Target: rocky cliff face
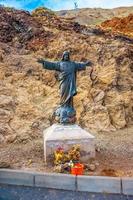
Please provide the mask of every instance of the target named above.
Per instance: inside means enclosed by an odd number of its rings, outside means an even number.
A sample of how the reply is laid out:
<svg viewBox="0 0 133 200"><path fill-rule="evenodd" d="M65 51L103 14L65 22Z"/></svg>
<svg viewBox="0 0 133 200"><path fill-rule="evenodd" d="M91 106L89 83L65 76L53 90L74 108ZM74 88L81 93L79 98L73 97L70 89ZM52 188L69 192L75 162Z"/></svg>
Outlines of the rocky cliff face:
<svg viewBox="0 0 133 200"><path fill-rule="evenodd" d="M126 35L130 37L133 37L133 14L130 14L129 16L122 18L114 17L116 18L111 19L106 21L101 24L101 28L103 28L105 30L109 30L111 32L116 33L114 32L118 33L119 31L119 34Z"/></svg>
<svg viewBox="0 0 133 200"><path fill-rule="evenodd" d="M22 142L24 143L38 137L44 128L48 127L52 122L51 114L57 106L59 102L58 83L55 72L44 70L35 60L42 57L46 59L53 60L61 59L62 52L65 50L71 50L71 60L82 61L91 60L94 64L93 69L89 68L85 71L78 73L78 95L75 97L74 102L77 112L78 123L84 127L97 132L104 131L114 131L130 125L133 123L133 46L132 41L121 38L116 38L112 35L102 32L98 29L89 29L76 23L61 18L52 13L48 13L43 10L36 10L31 16L28 12L0 8L0 25L1 29L0 34L0 142Z"/></svg>

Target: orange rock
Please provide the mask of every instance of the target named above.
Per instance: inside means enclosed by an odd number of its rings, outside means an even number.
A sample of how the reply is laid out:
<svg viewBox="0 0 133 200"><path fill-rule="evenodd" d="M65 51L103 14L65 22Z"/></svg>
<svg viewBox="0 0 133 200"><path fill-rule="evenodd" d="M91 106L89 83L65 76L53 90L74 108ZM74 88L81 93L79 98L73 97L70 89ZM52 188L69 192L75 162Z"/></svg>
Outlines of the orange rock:
<svg viewBox="0 0 133 200"><path fill-rule="evenodd" d="M133 37L133 14L130 14L129 16L121 18L115 17L110 20L106 20L106 21L101 23L101 27L106 30L106 29L110 29L112 31L110 32L121 33L125 35Z"/></svg>

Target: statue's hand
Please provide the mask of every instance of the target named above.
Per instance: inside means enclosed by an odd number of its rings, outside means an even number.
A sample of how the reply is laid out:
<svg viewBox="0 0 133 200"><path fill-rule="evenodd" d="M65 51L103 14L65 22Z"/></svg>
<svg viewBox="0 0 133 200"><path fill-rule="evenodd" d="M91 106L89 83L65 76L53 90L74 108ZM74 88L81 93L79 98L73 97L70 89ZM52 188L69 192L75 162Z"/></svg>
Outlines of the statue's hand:
<svg viewBox="0 0 133 200"><path fill-rule="evenodd" d="M43 59L37 59L37 62L43 64L44 60L43 62Z"/></svg>
<svg viewBox="0 0 133 200"><path fill-rule="evenodd" d="M91 61L87 61L86 64L86 66L93 66L93 63Z"/></svg>

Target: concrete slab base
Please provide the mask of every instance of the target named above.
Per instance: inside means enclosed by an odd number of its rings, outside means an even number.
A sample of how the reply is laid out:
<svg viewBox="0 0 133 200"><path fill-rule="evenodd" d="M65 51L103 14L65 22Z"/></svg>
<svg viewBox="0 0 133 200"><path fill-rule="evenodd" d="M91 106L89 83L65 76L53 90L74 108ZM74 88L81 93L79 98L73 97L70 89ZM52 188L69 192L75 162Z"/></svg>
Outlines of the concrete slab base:
<svg viewBox="0 0 133 200"><path fill-rule="evenodd" d="M37 187L50 188L55 189L66 190L70 190L82 192L95 193L101 193L105 195L112 194L130 195L124 198L125 199L131 199L133 200L133 178L129 177L113 177L93 176L77 176L65 174L51 173L45 173L26 171L22 170L4 169L0 169L0 192L1 190L1 185L5 184L6 185L24 186L32 186L34 190ZM117 198L115 198L110 198L110 200L113 200ZM105 197L104 195L104 199L106 199Z"/></svg>
<svg viewBox="0 0 133 200"><path fill-rule="evenodd" d="M129 195L133 195L133 178L131 177L126 177L122 179L123 193L124 194Z"/></svg>
<svg viewBox="0 0 133 200"><path fill-rule="evenodd" d="M89 161L90 158L94 158L95 156L95 140L94 142L95 137L85 130L83 129L79 126L75 124L73 125L69 125L53 124L52 126L45 130L44 129L43 135L44 133L44 155L45 163L49 163L53 161L53 159L54 151L59 147L61 147L65 150L63 151L68 151L72 146L77 144L80 145L81 153L81 160L82 162L86 162Z"/></svg>
<svg viewBox="0 0 133 200"><path fill-rule="evenodd" d="M75 191L76 189L75 180L75 176L70 175L66 174L56 174L52 173L50 174L44 173L43 175L41 174L39 175L38 173L35 177L35 186L40 187L51 188L56 189L71 190Z"/></svg>
<svg viewBox="0 0 133 200"><path fill-rule="evenodd" d="M97 176L93 177L89 176L78 176L77 179L77 190L80 191L87 192L85 191L90 192L94 192L98 193L96 192L103 193L120 193L121 191L121 189L120 178L116 177L103 177Z"/></svg>

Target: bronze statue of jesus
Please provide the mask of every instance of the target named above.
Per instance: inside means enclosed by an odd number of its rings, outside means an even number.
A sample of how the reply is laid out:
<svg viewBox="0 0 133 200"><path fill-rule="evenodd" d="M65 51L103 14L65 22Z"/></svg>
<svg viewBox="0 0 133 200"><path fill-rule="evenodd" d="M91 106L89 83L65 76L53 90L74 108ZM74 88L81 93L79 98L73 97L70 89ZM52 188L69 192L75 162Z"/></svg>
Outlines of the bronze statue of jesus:
<svg viewBox="0 0 133 200"><path fill-rule="evenodd" d="M76 82L76 72L81 70L85 70L86 68L86 66L92 66L92 63L89 61L85 63L80 63L71 61L70 58L70 53L67 51L66 50L63 54L62 60L58 62L52 62L46 61L42 59L38 59L38 62L42 64L44 69L53 70L55 70L59 72L59 80L60 84L59 89L60 87L60 105L54 113L54 115L59 117L59 122L65 124L74 123L76 119L76 112L73 106L73 95L74 97L77 93Z"/></svg>

